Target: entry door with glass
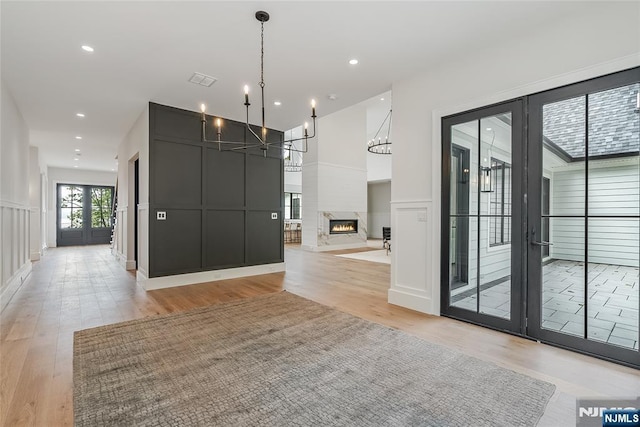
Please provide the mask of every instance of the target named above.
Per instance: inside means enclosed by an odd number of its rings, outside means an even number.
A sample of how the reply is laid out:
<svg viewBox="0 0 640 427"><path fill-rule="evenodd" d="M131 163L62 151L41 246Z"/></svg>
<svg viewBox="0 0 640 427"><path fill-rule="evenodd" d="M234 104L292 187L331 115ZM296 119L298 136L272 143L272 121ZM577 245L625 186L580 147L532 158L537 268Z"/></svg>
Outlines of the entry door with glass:
<svg viewBox="0 0 640 427"><path fill-rule="evenodd" d="M112 215L113 187L59 184L57 194L57 246L62 246L96 244L105 244L110 243L113 219Z"/></svg>
<svg viewBox="0 0 640 427"><path fill-rule="evenodd" d="M522 291L521 251L515 251L522 243L521 222L522 212L520 179L513 171L522 171L522 100L510 102L443 119L443 224L449 225L442 227L441 311L445 315L505 330L522 333L521 297Z"/></svg>
<svg viewBox="0 0 640 427"><path fill-rule="evenodd" d="M528 223L529 335L541 340L640 367L639 339L640 269L640 97L640 68L622 72L535 95L529 96Z"/></svg>

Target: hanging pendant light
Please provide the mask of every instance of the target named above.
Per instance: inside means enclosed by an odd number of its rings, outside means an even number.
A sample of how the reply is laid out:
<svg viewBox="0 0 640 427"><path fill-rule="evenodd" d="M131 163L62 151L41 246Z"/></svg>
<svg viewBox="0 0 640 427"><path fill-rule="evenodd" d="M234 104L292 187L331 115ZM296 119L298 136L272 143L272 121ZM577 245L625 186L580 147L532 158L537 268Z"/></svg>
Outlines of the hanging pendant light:
<svg viewBox="0 0 640 427"><path fill-rule="evenodd" d="M367 144L367 150L372 153L377 154L386 154L388 155L392 153L391 148L391 142L389 138L391 132L392 112L392 108L388 113L380 126L373 139L369 140ZM380 132L384 126L388 120L388 125L386 137L383 139L379 136Z"/></svg>
<svg viewBox="0 0 640 427"><path fill-rule="evenodd" d="M261 23L261 48L260 71L260 80L259 84L261 93L261 130L259 135L254 131L249 123L249 85L244 85L244 103L246 110L246 128L253 137L253 141L247 141L245 136L245 141L226 141L222 139L222 125L220 117L216 119L216 140L208 140L206 136L206 108L205 104L201 104L201 138L202 142L212 143L217 144L220 151L234 151L245 150L253 148L258 148L264 151L265 158L268 149L273 148L282 150L284 148L297 152L308 152L308 139L314 137L316 133L316 105L315 100L311 99L311 117L313 125L313 135L308 135L308 122L304 126L304 134L302 137L274 142L267 142L267 129L265 117L265 92L264 69L264 23L268 21L270 17L268 13L264 11L259 11L255 13L255 18ZM299 148L295 147L293 143L298 141L302 141L305 143Z"/></svg>
<svg viewBox="0 0 640 427"><path fill-rule="evenodd" d="M495 131L491 127L486 130L492 132L492 138L489 149L487 151L486 158L484 158L484 162L488 162L488 166L480 166L480 191L484 193L488 193L493 191L492 186L492 162L492 153L493 145L495 141Z"/></svg>

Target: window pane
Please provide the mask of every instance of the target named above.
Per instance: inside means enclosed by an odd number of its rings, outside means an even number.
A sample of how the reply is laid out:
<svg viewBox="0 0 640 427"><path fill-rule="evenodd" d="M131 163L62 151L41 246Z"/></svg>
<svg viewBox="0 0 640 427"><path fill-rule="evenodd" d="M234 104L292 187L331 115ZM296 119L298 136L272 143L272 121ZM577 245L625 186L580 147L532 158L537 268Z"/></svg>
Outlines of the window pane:
<svg viewBox="0 0 640 427"><path fill-rule="evenodd" d="M640 88L640 83L588 95L588 108L589 128L588 132L589 158L588 190L589 216L640 216L640 178L638 156L640 149L640 133L639 118L636 108L636 97Z"/></svg>
<svg viewBox="0 0 640 427"><path fill-rule="evenodd" d="M451 135L452 143L451 152L450 197L450 214L455 215L478 214L477 204L478 166L478 120L455 125L451 127Z"/></svg>
<svg viewBox="0 0 640 427"><path fill-rule="evenodd" d="M107 228L111 227L111 195L112 191L111 188L91 188L91 226L94 228Z"/></svg>
<svg viewBox="0 0 640 427"><path fill-rule="evenodd" d="M554 245L550 247L550 253L551 261L544 264L542 268L543 275L542 292L542 328L549 329L580 337L584 337L584 305L585 249L584 218L550 218L550 235Z"/></svg>
<svg viewBox="0 0 640 427"><path fill-rule="evenodd" d="M301 219L301 194L297 193L293 193L295 194L292 194L292 208L291 212L292 219Z"/></svg>
<svg viewBox="0 0 640 427"><path fill-rule="evenodd" d="M551 192L550 215L574 215L581 216L585 215L585 136L586 114L586 98L582 96L558 102L543 105L543 175L551 177Z"/></svg>
<svg viewBox="0 0 640 427"><path fill-rule="evenodd" d="M640 261L640 220L636 218L589 218L588 263L589 272L588 295L588 339L638 350L639 330L638 325L640 300L639 273L638 268Z"/></svg>

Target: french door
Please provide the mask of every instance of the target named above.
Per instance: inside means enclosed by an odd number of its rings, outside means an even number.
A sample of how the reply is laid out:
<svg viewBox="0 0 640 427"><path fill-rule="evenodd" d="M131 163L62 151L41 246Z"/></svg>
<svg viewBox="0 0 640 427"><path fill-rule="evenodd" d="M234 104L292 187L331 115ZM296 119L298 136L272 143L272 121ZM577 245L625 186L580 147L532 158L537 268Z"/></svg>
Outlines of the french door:
<svg viewBox="0 0 640 427"><path fill-rule="evenodd" d="M640 68L623 72L529 96L528 197L528 277L529 335L540 340L635 366L640 366L639 339L640 255Z"/></svg>
<svg viewBox="0 0 640 427"><path fill-rule="evenodd" d="M57 246L83 245L94 244L107 244L111 241L112 219L113 187L80 185L58 184L57 189Z"/></svg>
<svg viewBox="0 0 640 427"><path fill-rule="evenodd" d="M443 119L443 187L444 191L443 208L442 253L449 256L442 256L442 311L445 315L521 334L523 316L521 303L522 291L522 261L519 248L522 244L522 235L518 232L522 227L522 204L513 202L522 198L522 179L515 179L514 174L522 170L523 154L522 100L517 100Z"/></svg>
<svg viewBox="0 0 640 427"><path fill-rule="evenodd" d="M443 315L507 331L636 367L640 367L640 160L640 67L595 79L528 96L518 100L443 118L443 132L441 310Z"/></svg>

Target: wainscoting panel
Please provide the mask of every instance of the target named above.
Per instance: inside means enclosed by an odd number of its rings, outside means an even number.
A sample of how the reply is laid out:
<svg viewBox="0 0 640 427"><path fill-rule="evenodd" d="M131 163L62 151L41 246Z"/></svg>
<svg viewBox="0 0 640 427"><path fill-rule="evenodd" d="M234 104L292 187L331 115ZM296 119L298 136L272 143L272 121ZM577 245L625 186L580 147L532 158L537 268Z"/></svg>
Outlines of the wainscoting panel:
<svg viewBox="0 0 640 427"><path fill-rule="evenodd" d="M389 302L419 311L434 314L435 307L432 292L434 284L430 282L432 267L432 240L429 235L429 231L432 230L432 201L425 200L423 201L391 202L392 262L391 287L389 291Z"/></svg>
<svg viewBox="0 0 640 427"><path fill-rule="evenodd" d="M13 295L20 287L30 272L32 267L29 254L30 240L29 224L30 220L30 211L29 207L6 201L0 201L0 253L1 257L0 264L0 300L2 305L0 310L7 304Z"/></svg>

